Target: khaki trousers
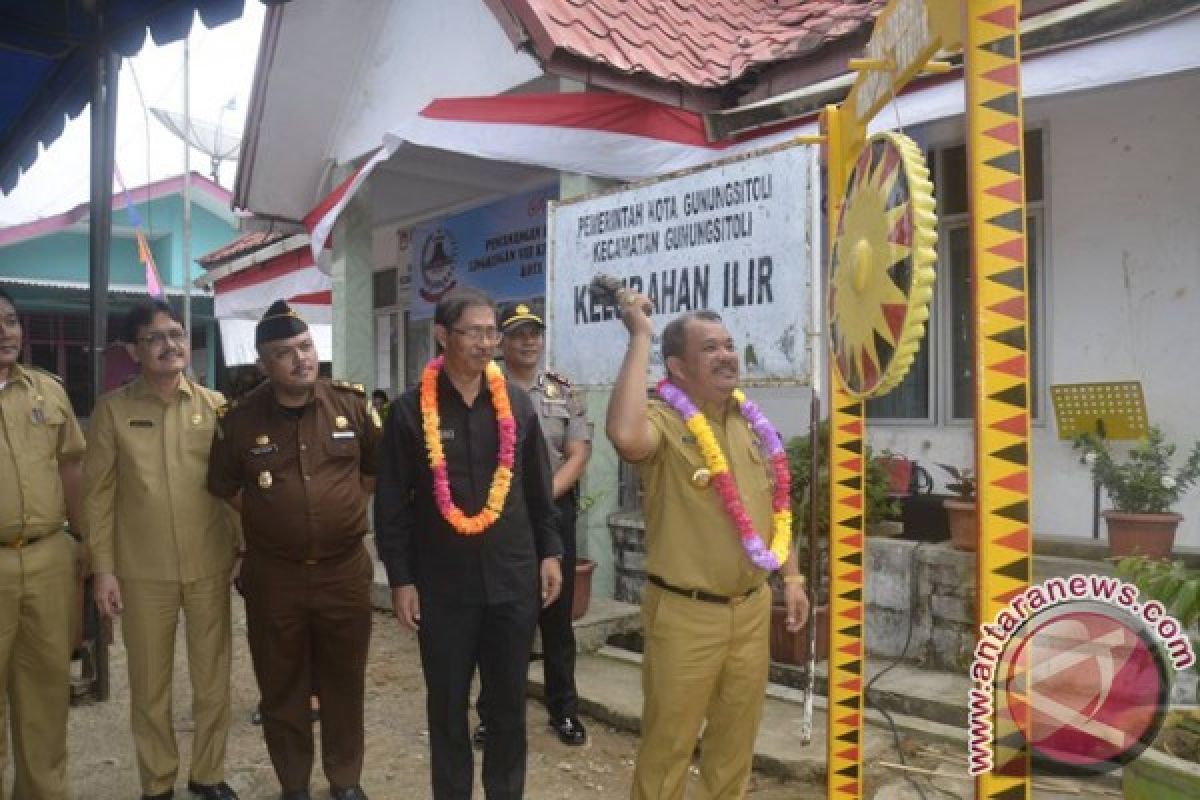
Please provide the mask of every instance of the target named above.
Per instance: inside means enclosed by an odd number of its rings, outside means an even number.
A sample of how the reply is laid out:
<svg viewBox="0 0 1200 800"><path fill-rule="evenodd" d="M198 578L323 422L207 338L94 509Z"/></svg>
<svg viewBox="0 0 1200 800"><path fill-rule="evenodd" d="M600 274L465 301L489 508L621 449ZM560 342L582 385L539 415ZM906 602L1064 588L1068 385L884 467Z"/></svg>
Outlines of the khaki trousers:
<svg viewBox="0 0 1200 800"><path fill-rule="evenodd" d="M57 533L19 549L0 548L0 776L7 762L6 734L8 729L7 712L10 705L14 763L14 799L19 800L64 800L66 796L67 721L70 692L70 634L77 597L75 574L75 544L69 536ZM0 780L0 800L4 798L3 784Z"/></svg>
<svg viewBox="0 0 1200 800"><path fill-rule="evenodd" d="M631 796L635 800L681 800L684 796L690 763L702 725L705 731L701 748L699 797L708 800L731 800L744 797L752 766L753 748L762 714L768 676L771 593L764 587L746 598L726 605L695 600L646 584L642 608L645 649L643 665L644 708L641 734Z"/></svg>
<svg viewBox="0 0 1200 800"><path fill-rule="evenodd" d="M174 787L178 768L178 750L173 728L172 705L175 642L180 610L184 618L195 730L189 779L207 785L224 780L224 761L230 714L231 629L230 574L224 573L193 582L125 580L119 581L125 608L120 621L128 659L132 727L143 793L150 795L162 793Z"/></svg>

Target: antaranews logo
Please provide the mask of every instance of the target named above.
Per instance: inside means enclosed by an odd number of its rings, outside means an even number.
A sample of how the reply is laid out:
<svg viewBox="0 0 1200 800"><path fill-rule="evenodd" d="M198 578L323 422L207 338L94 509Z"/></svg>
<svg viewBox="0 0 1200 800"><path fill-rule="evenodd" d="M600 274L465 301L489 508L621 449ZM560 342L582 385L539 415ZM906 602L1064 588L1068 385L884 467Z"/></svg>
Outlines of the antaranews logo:
<svg viewBox="0 0 1200 800"><path fill-rule="evenodd" d="M1196 662L1195 654L1184 628L1156 600L1141 604L1137 587L1110 576L1074 575L1068 578L1055 578L1023 591L998 613L993 624L982 625L971 669L972 687L969 700L969 774L976 775L991 771L998 761L995 748L1028 746L1039 768L1050 773L1106 772L1134 759L1157 737L1167 710L1172 670L1184 670Z"/></svg>

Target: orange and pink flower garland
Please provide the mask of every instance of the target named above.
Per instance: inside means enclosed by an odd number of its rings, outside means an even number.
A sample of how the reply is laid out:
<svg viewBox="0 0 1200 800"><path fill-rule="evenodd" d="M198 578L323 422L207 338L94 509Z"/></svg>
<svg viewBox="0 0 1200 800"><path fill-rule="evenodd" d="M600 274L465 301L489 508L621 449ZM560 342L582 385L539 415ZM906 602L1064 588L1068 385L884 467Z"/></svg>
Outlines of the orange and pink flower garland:
<svg viewBox="0 0 1200 800"><path fill-rule="evenodd" d="M468 516L454 504L451 492L445 454L441 444L440 425L437 397L437 380L444 363L444 356L439 356L429 362L423 371L420 389L420 406L425 442L433 478L435 501L443 518L461 535L477 535L483 533L500 517L511 487L515 454L516 426L506 388L506 380L500 368L493 361L486 366L485 375L495 412L498 434L497 464L484 506L476 515Z"/></svg>

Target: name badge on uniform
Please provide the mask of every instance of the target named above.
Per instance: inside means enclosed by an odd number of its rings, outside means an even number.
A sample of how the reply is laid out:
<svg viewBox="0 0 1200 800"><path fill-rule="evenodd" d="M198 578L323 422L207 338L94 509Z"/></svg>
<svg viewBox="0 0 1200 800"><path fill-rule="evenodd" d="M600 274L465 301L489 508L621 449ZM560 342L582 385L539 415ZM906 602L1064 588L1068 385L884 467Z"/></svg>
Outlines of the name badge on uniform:
<svg viewBox="0 0 1200 800"><path fill-rule="evenodd" d="M440 429L440 437L442 441L453 440L455 437L455 433L454 429Z"/></svg>
<svg viewBox="0 0 1200 800"><path fill-rule="evenodd" d="M128 423L129 427L138 428L150 428L154 427L153 421L148 419L130 419Z"/></svg>
<svg viewBox="0 0 1200 800"><path fill-rule="evenodd" d="M335 431L331 434L333 439L351 439L355 438L355 432L351 430L344 431Z"/></svg>
<svg viewBox="0 0 1200 800"><path fill-rule="evenodd" d="M683 444L693 445L697 444L697 440L695 436L688 434L683 435L681 440Z"/></svg>
<svg viewBox="0 0 1200 800"><path fill-rule="evenodd" d="M249 454L253 456L260 456L278 452L278 446L272 443L271 444L261 445L250 449Z"/></svg>

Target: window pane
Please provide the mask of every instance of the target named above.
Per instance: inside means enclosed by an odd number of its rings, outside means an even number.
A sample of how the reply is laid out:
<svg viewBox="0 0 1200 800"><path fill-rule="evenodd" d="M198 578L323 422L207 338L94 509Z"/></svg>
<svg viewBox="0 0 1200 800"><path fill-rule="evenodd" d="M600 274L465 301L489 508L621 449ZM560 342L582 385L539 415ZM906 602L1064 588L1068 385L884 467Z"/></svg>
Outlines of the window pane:
<svg viewBox="0 0 1200 800"><path fill-rule="evenodd" d="M1041 130L1028 130L1024 136L1024 159L1027 202L1039 202L1043 200L1044 184L1042 134Z"/></svg>
<svg viewBox="0 0 1200 800"><path fill-rule="evenodd" d="M969 418L973 415L974 401L972 331L973 324L970 270L970 235L968 226L959 226L948 231L947 264L943 274L947 280L950 293L950 317L948 333L951 345L951 364L950 377L953 392L952 411L953 418Z"/></svg>
<svg viewBox="0 0 1200 800"><path fill-rule="evenodd" d="M921 346L910 369L901 383L885 396L868 400L866 406L868 416L873 419L926 419L930 416L929 397L930 340L927 335Z"/></svg>
<svg viewBox="0 0 1200 800"><path fill-rule="evenodd" d="M968 209L967 151L964 144L946 148L942 151L941 174L934 177L936 190L934 194L940 198L940 213L944 215L966 213ZM1024 136L1024 148L1026 195L1027 203L1042 202L1044 189L1043 152L1043 139L1041 130L1027 130Z"/></svg>
<svg viewBox="0 0 1200 800"><path fill-rule="evenodd" d="M973 323L970 271L969 228L959 227L948 231L949 249L949 269L942 273L948 278L951 295L951 348L952 416L956 419L969 419L974 416L973 353L971 336ZM1031 418L1040 418L1039 373L1041 359L1039 343L1040 319L1040 229L1037 215L1027 217L1027 302L1029 325L1030 374Z"/></svg>
<svg viewBox="0 0 1200 800"><path fill-rule="evenodd" d="M392 306L397 304L397 270L393 268L373 272L373 308L383 308Z"/></svg>
<svg viewBox="0 0 1200 800"><path fill-rule="evenodd" d="M947 215L965 213L968 209L966 150L965 145L946 148L942 153L941 170L941 182L935 186L935 192L941 196L941 214Z"/></svg>

